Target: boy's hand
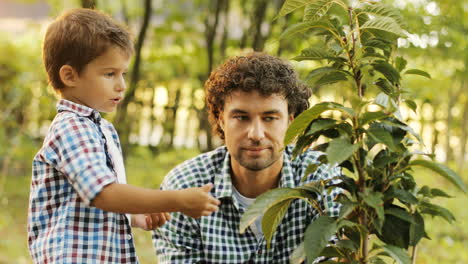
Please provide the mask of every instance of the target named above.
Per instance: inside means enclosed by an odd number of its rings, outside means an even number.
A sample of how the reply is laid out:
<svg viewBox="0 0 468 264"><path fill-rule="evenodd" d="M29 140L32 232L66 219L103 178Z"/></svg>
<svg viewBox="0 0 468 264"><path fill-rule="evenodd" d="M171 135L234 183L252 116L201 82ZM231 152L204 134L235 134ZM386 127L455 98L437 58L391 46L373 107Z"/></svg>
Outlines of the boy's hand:
<svg viewBox="0 0 468 264"><path fill-rule="evenodd" d="M165 224L165 222L169 220L171 218L169 214L167 213L152 213L150 214L136 214L132 215L132 225L133 227L137 227L147 231L153 230L160 227Z"/></svg>
<svg viewBox="0 0 468 264"><path fill-rule="evenodd" d="M218 206L220 203L220 201L211 196L209 193L213 186L214 185L210 183L205 185L201 187L191 188L180 190L180 196L179 200L181 207L181 213L189 216L194 218L198 218L202 216L207 216L219 209Z"/></svg>

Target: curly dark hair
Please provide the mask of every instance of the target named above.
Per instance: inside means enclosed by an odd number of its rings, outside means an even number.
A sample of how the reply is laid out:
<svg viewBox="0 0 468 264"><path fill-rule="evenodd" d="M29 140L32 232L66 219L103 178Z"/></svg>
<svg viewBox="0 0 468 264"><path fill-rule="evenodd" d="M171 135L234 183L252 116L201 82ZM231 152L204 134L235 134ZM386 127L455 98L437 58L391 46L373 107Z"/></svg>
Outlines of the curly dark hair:
<svg viewBox="0 0 468 264"><path fill-rule="evenodd" d="M276 57L260 52L255 52L242 56L237 56L229 59L210 74L210 76L205 84L206 102L208 109L210 122L214 132L224 139L224 133L217 121L223 109L226 97L236 90L240 90L246 92L257 91L262 95L267 96L277 94L284 96L288 103L288 113L294 115L295 117L307 109L309 105L308 100L311 95L311 90L301 82L290 64Z"/></svg>

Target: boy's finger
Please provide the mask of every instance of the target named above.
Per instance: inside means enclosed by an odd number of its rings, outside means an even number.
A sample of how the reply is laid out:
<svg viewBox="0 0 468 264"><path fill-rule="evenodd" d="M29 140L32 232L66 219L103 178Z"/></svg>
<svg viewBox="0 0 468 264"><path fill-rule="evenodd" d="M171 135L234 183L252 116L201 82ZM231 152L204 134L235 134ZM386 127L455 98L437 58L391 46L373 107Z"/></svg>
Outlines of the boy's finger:
<svg viewBox="0 0 468 264"><path fill-rule="evenodd" d="M151 217L147 215L145 215L145 218L147 230L153 229L152 228L153 222Z"/></svg>
<svg viewBox="0 0 468 264"><path fill-rule="evenodd" d="M209 184L206 184L200 188L205 192L209 192L213 187L213 184L211 183L207 183Z"/></svg>
<svg viewBox="0 0 468 264"><path fill-rule="evenodd" d="M166 220L169 221L171 219L171 215L168 213L164 213L165 215Z"/></svg>

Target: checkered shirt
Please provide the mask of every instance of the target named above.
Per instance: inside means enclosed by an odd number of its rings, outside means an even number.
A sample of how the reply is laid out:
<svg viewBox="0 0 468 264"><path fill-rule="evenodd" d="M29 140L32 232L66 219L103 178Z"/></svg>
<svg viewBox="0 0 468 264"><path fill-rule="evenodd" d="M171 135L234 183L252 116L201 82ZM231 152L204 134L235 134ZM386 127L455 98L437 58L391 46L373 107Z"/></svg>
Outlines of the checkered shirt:
<svg viewBox="0 0 468 264"><path fill-rule="evenodd" d="M91 202L105 186L116 181L116 175L113 169L112 161L106 147L106 141L101 129L109 129L115 142L120 150L120 146L117 134L112 124L102 118L96 110L65 100L60 100L57 106L58 113L52 123L41 148L34 158L28 216L28 241L30 253L35 263L139 263L136 255L130 226L124 214L112 213L90 206Z"/></svg>
<svg viewBox="0 0 468 264"><path fill-rule="evenodd" d="M318 216L318 212L303 200L296 200L292 202L284 218L272 239L271 247L267 250L265 238L258 239L249 227L244 234L239 234L239 227L240 219L245 210L233 196L230 172L230 157L225 146L184 162L171 171L166 177L162 185L162 189L179 189L203 185L209 183L214 184L211 194L222 202L218 211L209 216L202 217L198 219L191 218L179 213L173 213L171 220L161 227L153 232L153 241L160 264L171 263L220 263L224 264L233 263L289 263L289 256L302 240L304 232L309 223ZM309 150L292 161L292 147L288 146L284 152L284 159L280 183L280 187L295 187L301 185L300 181L310 163L318 163L319 152ZM340 206L333 201L339 190L335 190L330 193L325 192L317 200L329 216L338 216ZM306 182L332 178L340 174L339 168L330 168L323 164L314 173L307 177Z"/></svg>

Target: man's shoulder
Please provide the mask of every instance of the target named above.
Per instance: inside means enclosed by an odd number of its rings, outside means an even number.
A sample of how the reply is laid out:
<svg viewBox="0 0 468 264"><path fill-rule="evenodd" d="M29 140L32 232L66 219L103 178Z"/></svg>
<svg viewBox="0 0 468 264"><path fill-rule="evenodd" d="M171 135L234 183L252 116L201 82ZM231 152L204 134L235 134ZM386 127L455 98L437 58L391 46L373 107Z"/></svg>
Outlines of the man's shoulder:
<svg viewBox="0 0 468 264"><path fill-rule="evenodd" d="M216 149L199 155L183 162L170 171L165 178L163 184L163 189L176 189L193 187L202 185L213 181L216 174L218 173L222 166L225 158L227 154L227 150L225 146L223 146Z"/></svg>

